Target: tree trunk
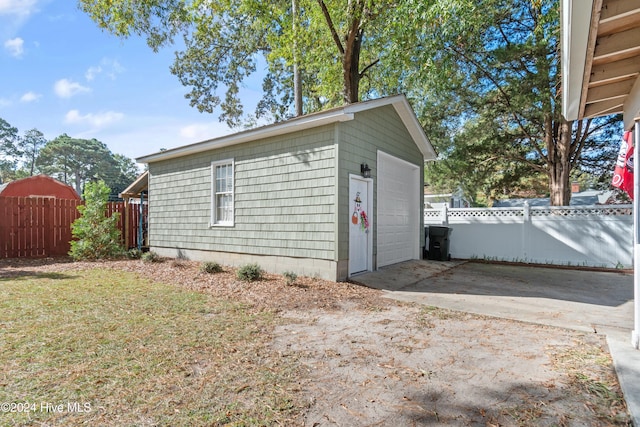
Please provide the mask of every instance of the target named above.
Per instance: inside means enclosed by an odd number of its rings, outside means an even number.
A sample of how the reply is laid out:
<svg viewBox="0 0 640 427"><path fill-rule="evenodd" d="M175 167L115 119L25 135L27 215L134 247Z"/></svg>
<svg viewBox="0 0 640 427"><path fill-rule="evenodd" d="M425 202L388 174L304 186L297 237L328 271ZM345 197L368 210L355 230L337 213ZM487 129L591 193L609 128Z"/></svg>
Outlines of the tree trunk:
<svg viewBox="0 0 640 427"><path fill-rule="evenodd" d="M572 140L571 123L561 119L561 123L558 128L557 135L553 135L553 127L551 123L546 127L546 134L548 154L548 170L550 194L550 206L566 206L570 205L571 193L570 179L571 165L569 154Z"/></svg>
<svg viewBox="0 0 640 427"><path fill-rule="evenodd" d="M334 24L328 9L323 0L317 0L331 33L333 39L341 56L343 72L343 99L346 104L351 104L359 101L359 86L360 76L359 67L362 39L363 31L360 26L365 7L364 1L360 0L353 2L349 0L348 5L348 27L344 40L342 40Z"/></svg>
<svg viewBox="0 0 640 427"><path fill-rule="evenodd" d="M83 194L82 189L82 183L80 175L78 172L76 172L75 177L75 186L76 192L80 195L82 195Z"/></svg>
<svg viewBox="0 0 640 427"><path fill-rule="evenodd" d="M303 116L302 93L302 87L301 76L299 66L299 57L297 41L298 33L297 35L298 19L298 9L297 0L292 0L292 17L294 38L293 39L293 63L294 85L294 101L296 116Z"/></svg>
<svg viewBox="0 0 640 427"><path fill-rule="evenodd" d="M361 42L361 31L356 29L356 33L353 38L349 37L350 41L346 45L343 61L344 94L344 100L346 104L354 103L359 101L359 82L360 78L359 69Z"/></svg>

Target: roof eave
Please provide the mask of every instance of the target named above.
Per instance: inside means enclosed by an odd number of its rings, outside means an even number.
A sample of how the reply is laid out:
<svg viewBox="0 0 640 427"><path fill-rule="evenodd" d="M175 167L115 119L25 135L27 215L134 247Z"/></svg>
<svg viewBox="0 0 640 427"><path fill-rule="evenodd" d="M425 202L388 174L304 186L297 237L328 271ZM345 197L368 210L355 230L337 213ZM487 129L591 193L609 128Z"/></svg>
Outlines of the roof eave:
<svg viewBox="0 0 640 427"><path fill-rule="evenodd" d="M386 105L393 105L397 113L426 160L435 160L436 156L435 151L418 121L404 94L396 96L347 105L343 107L294 119L284 122L201 142L160 152L137 158L136 161L140 163L151 163L203 152L270 137L283 135L328 124L349 121L354 119L355 113Z"/></svg>
<svg viewBox="0 0 640 427"><path fill-rule="evenodd" d="M137 177L135 181L119 194L119 198L135 198L139 197L141 192L148 188L148 171L145 171Z"/></svg>
<svg viewBox="0 0 640 427"><path fill-rule="evenodd" d="M587 60L587 51L593 4L593 0L582 0L577 7L573 7L573 0L562 0L561 8L562 32L561 30L563 56L562 54L562 86L564 91L562 101L562 112L565 119L569 121L580 119L583 86Z"/></svg>
<svg viewBox="0 0 640 427"><path fill-rule="evenodd" d="M345 113L342 109L325 114L312 115L270 126L267 126L244 132L234 134L168 150L137 158L136 161L140 163L150 163L184 156L221 148L238 144L270 137L283 135L297 131L308 129L332 123L353 120L354 117L352 113Z"/></svg>

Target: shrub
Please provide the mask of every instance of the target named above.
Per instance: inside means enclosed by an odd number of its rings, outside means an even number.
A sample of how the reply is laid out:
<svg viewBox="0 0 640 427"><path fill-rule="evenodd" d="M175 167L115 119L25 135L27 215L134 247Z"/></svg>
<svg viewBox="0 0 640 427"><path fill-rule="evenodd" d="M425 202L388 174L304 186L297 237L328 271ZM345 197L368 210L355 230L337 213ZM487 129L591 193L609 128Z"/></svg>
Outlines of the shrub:
<svg viewBox="0 0 640 427"><path fill-rule="evenodd" d="M290 285L294 284L297 278L297 274L293 272L289 271L285 271L283 274L283 276L286 280L286 282L289 286Z"/></svg>
<svg viewBox="0 0 640 427"><path fill-rule="evenodd" d="M237 272L237 278L244 281L250 282L260 280L262 277L263 272L261 268L260 268L258 264L252 263L254 264L247 264L239 268Z"/></svg>
<svg viewBox="0 0 640 427"><path fill-rule="evenodd" d="M149 252L143 253L141 257L142 261L145 262L155 263L156 262L161 262L161 258L156 252L150 251Z"/></svg>
<svg viewBox="0 0 640 427"><path fill-rule="evenodd" d="M133 248L128 251L127 251L126 255L128 259L139 259L142 257L143 253L141 249L135 248Z"/></svg>
<svg viewBox="0 0 640 427"><path fill-rule="evenodd" d="M124 252L121 243L121 233L117 226L120 214L114 212L111 217L105 216L106 207L111 189L102 181L96 182L87 182L84 189L83 196L85 203L77 208L81 216L73 222L71 229L74 240L70 242L71 248L68 254L75 260L89 260L113 258L122 256Z"/></svg>
<svg viewBox="0 0 640 427"><path fill-rule="evenodd" d="M200 271L204 273L208 273L210 274L222 272L223 270L222 266L219 263L215 262L204 262L200 267Z"/></svg>

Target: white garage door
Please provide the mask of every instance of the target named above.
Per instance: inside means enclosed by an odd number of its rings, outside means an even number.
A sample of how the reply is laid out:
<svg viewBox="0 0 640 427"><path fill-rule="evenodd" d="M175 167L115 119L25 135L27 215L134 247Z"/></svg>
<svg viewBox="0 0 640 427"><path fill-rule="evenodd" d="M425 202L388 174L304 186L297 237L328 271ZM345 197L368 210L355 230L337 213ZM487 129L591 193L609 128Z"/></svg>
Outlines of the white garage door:
<svg viewBox="0 0 640 427"><path fill-rule="evenodd" d="M419 259L419 239L420 235L419 218L420 185L419 167L384 153L378 152L377 216L378 220L377 249L377 266L379 267L413 259Z"/></svg>

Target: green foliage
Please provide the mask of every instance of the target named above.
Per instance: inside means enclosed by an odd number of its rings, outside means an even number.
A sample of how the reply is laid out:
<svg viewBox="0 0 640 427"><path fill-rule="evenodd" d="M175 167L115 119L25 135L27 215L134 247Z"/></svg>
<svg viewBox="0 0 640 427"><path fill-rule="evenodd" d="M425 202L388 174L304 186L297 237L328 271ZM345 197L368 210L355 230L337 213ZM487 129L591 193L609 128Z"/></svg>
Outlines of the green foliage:
<svg viewBox="0 0 640 427"><path fill-rule="evenodd" d="M18 146L21 152L24 165L30 176L34 175L36 171L36 162L40 152L47 142L46 138L44 137L43 133L34 128L26 132L24 136L19 141Z"/></svg>
<svg viewBox="0 0 640 427"><path fill-rule="evenodd" d="M128 259L141 259L141 258L143 254L142 250L137 248L132 248L127 251L126 255Z"/></svg>
<svg viewBox="0 0 640 427"><path fill-rule="evenodd" d="M14 175L17 162L16 160L20 153L16 144L18 140L18 129L12 126L6 121L0 117L0 184L5 182Z"/></svg>
<svg viewBox="0 0 640 427"><path fill-rule="evenodd" d="M115 167L106 173L104 173L106 181L111 189L111 198L113 198L119 194L129 186L139 176L140 172L134 160L123 155L119 154L112 154L113 164L109 164Z"/></svg>
<svg viewBox="0 0 640 427"><path fill-rule="evenodd" d="M255 263L247 264L240 267L237 271L237 278L244 281L251 282L259 280L262 278L263 272L259 265Z"/></svg>
<svg viewBox="0 0 640 427"><path fill-rule="evenodd" d="M201 272L210 274L222 272L223 270L222 266L219 263L215 262L204 262L200 267Z"/></svg>
<svg viewBox="0 0 640 427"><path fill-rule="evenodd" d="M112 189L111 197L115 196L133 181L138 175L137 168L132 160L120 155L114 155L105 144L95 139L91 140L72 138L64 134L45 144L40 152L37 162L37 167L45 173L73 186L80 193L83 186L88 180L101 179Z"/></svg>
<svg viewBox="0 0 640 427"><path fill-rule="evenodd" d="M142 254L141 259L143 262L150 263L154 263L161 262L162 258L156 252L152 251L149 251Z"/></svg>
<svg viewBox="0 0 640 427"><path fill-rule="evenodd" d="M280 119L291 114L293 65L297 60L302 78L305 113L381 94L377 74L381 50L391 45L388 32L384 30L389 22L403 20L388 3L367 1L339 2L331 0L296 0L298 15L291 14L292 1L258 2L254 0L196 0L189 2L162 0L151 2L114 2L106 0L80 0L80 7L102 28L117 36L125 38L133 34L145 36L150 47L155 50L173 43L175 37L181 35L185 49L177 52L171 71L189 91L186 95L191 105L204 112L213 112L219 107L222 112L221 119L231 126L239 125L244 112L238 91L245 80L266 62L267 72L263 82L264 96L257 106L256 117L271 114L273 118Z"/></svg>
<svg viewBox="0 0 640 427"><path fill-rule="evenodd" d="M439 161L429 167L426 182L445 191L463 190L468 198L479 204L490 204L493 199L504 197L550 195L552 204L568 204L570 180L581 173L588 173L610 182L611 160L615 159L615 145L609 142L621 133L620 118L612 117L566 123L561 116L561 91L559 66L559 2L555 0L524 2L513 0L451 0L447 2L406 1L399 4L405 18L401 33L405 42L394 44L388 59L399 66L390 72L388 81L401 80L431 140L439 153ZM420 45L424 53L408 57L405 51L411 45Z"/></svg>
<svg viewBox="0 0 640 427"><path fill-rule="evenodd" d="M429 182L453 192L460 186L468 198L487 205L494 198L538 191L540 181L547 184L553 205L568 202L571 172L577 170L596 175L607 170L602 161L611 149L609 129L620 131L619 120L600 119L573 124L564 122L560 114L562 97L559 68L559 1L481 0L406 0L394 3L359 0L340 2L332 0L295 0L299 13L294 17L290 1L260 2L253 0L214 0L134 2L113 2L109 0L80 0L80 7L101 27L122 38L135 34L145 36L154 51L173 42L175 36L184 35L184 50L177 53L171 70L190 91L185 95L193 106L204 112L223 111L220 119L237 126L245 112L238 96L243 82L266 63L264 94L251 121L264 115L279 120L292 115L294 63L302 76L304 113L345 103L397 93L406 93L440 156L440 162L429 171Z"/></svg>
<svg viewBox="0 0 640 427"><path fill-rule="evenodd" d="M71 243L71 249L68 255L77 260L91 260L112 258L121 256L123 252L121 241L121 233L117 226L120 214L115 212L110 218L105 216L107 202L110 190L108 186L102 181L86 183L84 195L85 204L77 207L81 215L72 225L72 234L75 239Z"/></svg>
<svg viewBox="0 0 640 427"><path fill-rule="evenodd" d="M122 155L111 153L105 144L95 139L88 140L72 138L65 134L51 141L47 141L42 132L34 128L20 136L17 129L0 118L0 184L7 181L32 176L37 173L46 174L74 187L80 195L87 180L102 179L112 190L110 198L114 198L132 182L137 178L139 171L134 161Z"/></svg>
<svg viewBox="0 0 640 427"><path fill-rule="evenodd" d="M297 279L297 274L293 272L289 271L286 271L282 274L284 278L285 278L288 285L293 285Z"/></svg>

